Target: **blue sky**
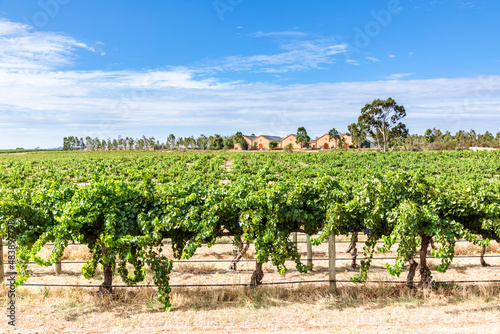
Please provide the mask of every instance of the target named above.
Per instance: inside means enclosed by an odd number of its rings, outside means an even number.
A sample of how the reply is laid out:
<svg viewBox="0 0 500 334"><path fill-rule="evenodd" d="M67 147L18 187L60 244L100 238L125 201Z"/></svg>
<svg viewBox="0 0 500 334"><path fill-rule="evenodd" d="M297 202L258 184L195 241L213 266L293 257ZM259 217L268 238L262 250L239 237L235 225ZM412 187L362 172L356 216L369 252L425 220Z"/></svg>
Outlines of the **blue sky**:
<svg viewBox="0 0 500 334"><path fill-rule="evenodd" d="M436 127L454 132L460 130L500 132L500 44L498 39L500 2L491 0L467 0L301 1L226 0L192 1L171 0L153 1L0 0L0 148L61 146L63 136L74 135L85 137L153 136L163 142L171 132L178 136L212 134L232 135L236 132L283 135L295 132L298 126L305 126L312 137L323 134L333 127L346 132L348 124L356 121L362 107L377 98L392 97L407 108L408 117L404 120L412 133L422 133L428 128Z"/></svg>

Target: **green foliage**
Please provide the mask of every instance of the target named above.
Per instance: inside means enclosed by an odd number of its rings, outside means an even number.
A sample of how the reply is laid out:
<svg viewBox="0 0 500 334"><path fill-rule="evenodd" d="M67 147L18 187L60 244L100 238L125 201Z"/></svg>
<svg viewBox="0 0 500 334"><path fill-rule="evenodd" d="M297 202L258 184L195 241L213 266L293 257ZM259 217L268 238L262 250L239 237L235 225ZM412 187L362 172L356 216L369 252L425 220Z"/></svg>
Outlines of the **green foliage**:
<svg viewBox="0 0 500 334"><path fill-rule="evenodd" d="M38 160L27 157L0 158L0 235L6 236L11 225L17 235L19 284L29 278L28 261L35 261L40 265L49 266L59 261L70 241L75 240L88 246L93 257L81 268L85 278L93 277L99 265L110 264L126 284L135 284L145 279L147 265L158 288L158 300L164 309L170 309L169 277L174 259L190 259L202 245L212 246L220 237L231 237L237 244L240 239L254 243L257 260L262 263L271 262L282 274L288 270L285 261L292 258L298 271L305 272L310 269L303 264L295 246L289 241L291 233L298 231L312 235L320 233L311 243L318 244L332 235L347 235L353 231L369 232L359 274L352 278L355 282L366 280L375 251L385 251L398 243L396 264L386 266L391 275L400 275L410 259L421 247L423 238L433 237L440 248L432 253L441 261L436 270L446 272L453 259L456 239L464 238L477 245L487 245L490 240L500 240L500 192L498 152L395 153L389 157L373 153L355 154L349 152L305 154L172 154L164 155L127 152L115 153L91 152L78 153L78 160L74 151ZM40 249L49 242L55 243L50 258L46 261L36 256ZM165 239L172 242L173 259L166 256L162 252ZM78 187L73 184L76 178L90 183ZM230 159L233 163L230 171L222 168ZM221 179L231 180L230 184L218 184ZM375 247L378 241L384 241L383 247ZM99 167L97 171L90 167L97 163Z"/></svg>
<svg viewBox="0 0 500 334"><path fill-rule="evenodd" d="M361 113L358 119L358 125L360 130L369 134L374 138L377 146L379 146L381 151L386 152L389 147L396 145L405 139L408 135L408 130L404 124L398 121L406 116L406 111L404 106L399 106L391 97L386 100L374 100L371 104L367 104L362 108Z"/></svg>
<svg viewBox="0 0 500 334"><path fill-rule="evenodd" d="M242 136L239 140L239 143L243 151L244 151L248 150L249 146L248 147L248 143Z"/></svg>
<svg viewBox="0 0 500 334"><path fill-rule="evenodd" d="M275 141L273 140L269 142L269 147L270 149L274 149L278 147L278 143Z"/></svg>
<svg viewBox="0 0 500 334"><path fill-rule="evenodd" d="M306 129L303 127L299 127L297 131L296 138L296 143L300 143L301 148L304 147L308 147L311 140L311 139L308 135Z"/></svg>

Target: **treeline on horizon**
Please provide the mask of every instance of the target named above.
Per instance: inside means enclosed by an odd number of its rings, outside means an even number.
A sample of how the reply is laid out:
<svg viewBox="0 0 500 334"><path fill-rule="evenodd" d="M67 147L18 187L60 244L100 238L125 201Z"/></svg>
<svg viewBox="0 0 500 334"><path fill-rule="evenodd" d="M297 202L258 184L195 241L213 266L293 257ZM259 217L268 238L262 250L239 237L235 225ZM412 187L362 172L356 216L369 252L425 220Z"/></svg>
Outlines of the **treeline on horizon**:
<svg viewBox="0 0 500 334"><path fill-rule="evenodd" d="M172 133L167 137L164 143L154 137L149 137L143 136L140 138L124 137L101 139L88 136L86 138L74 136L63 137L63 150L151 150L174 149L213 150L230 150L234 149L234 145L241 142L242 132L238 132L231 136L222 136L218 134L208 136L202 135L196 138L194 136L186 137L176 137ZM500 131L495 135L487 130L484 134L478 133L474 130L467 131L461 130L453 134L448 131L444 132L435 128L426 130L424 135L415 134L409 135L395 147L396 150L409 151L426 149L433 150L453 150L474 147L500 148ZM356 148L355 144L349 148Z"/></svg>
<svg viewBox="0 0 500 334"><path fill-rule="evenodd" d="M448 131L444 133L438 129L428 129L424 135L410 134L408 128L400 121L407 116L405 106L397 104L395 100L389 97L385 100L377 99L363 107L356 123L348 125L348 133L352 139L352 144L349 148L359 148L367 141L372 142L376 148L383 152L392 151L413 151L426 149L435 150L452 150L473 147L485 147L496 148L500 147L500 131L495 136L487 130L484 134L477 134L475 130L466 131L462 130L453 135ZM234 149L235 144L239 144L244 151L249 147L241 131L231 136L222 136L217 134L207 137L203 134L196 138L194 136L177 138L171 133L165 142L161 142L153 137L144 137L135 139L131 137L112 139L113 138L103 139L87 137L85 139L72 136L63 138L63 150L78 150L85 149L94 150L145 149L149 150L162 149L172 149L227 150ZM304 127L299 127L296 136L296 143L300 143L300 147L308 147L311 139ZM330 141L335 140L341 140L340 132L333 128L328 133ZM277 142L271 141L269 146L277 150ZM285 151L291 151L291 147L285 147ZM257 150L256 144L249 149Z"/></svg>

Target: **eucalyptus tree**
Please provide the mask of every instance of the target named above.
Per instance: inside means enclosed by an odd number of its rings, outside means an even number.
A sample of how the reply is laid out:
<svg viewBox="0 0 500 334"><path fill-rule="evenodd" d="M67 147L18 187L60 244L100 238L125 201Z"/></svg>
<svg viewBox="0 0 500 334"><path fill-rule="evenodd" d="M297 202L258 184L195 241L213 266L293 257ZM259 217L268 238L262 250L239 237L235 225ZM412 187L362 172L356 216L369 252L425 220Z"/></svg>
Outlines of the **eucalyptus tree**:
<svg viewBox="0 0 500 334"><path fill-rule="evenodd" d="M308 147L308 145L311 139L307 133L307 130L303 127L299 127L297 131L296 138L296 143L300 143L301 148L304 147Z"/></svg>
<svg viewBox="0 0 500 334"><path fill-rule="evenodd" d="M374 100L371 104L367 104L362 108L361 113L358 119L358 125L375 140L375 143L382 152L387 152L388 149L398 143L403 141L408 135L408 130L404 124L399 121L406 116L406 111L404 107L397 104L391 97L386 100Z"/></svg>

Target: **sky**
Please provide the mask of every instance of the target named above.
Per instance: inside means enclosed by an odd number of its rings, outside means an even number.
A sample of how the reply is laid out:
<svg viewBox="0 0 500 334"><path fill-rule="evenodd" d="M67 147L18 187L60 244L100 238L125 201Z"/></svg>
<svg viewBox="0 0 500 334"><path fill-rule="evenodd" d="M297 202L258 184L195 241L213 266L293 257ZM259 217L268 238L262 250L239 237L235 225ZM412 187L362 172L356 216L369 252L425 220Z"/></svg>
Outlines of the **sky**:
<svg viewBox="0 0 500 334"><path fill-rule="evenodd" d="M123 137L154 137L164 143L171 132L178 137L216 134L231 135L237 132L285 136L304 126L312 138L326 133L332 128L346 133L348 124L356 122L362 107L376 99L393 98L408 111L404 122L412 133L424 133L426 129L435 127L445 131L467 130L500 132L500 2L495 0L397 0L317 1L279 0L154 0L148 1L0 0L0 148L51 148L61 146L63 136L110 138Z"/></svg>

